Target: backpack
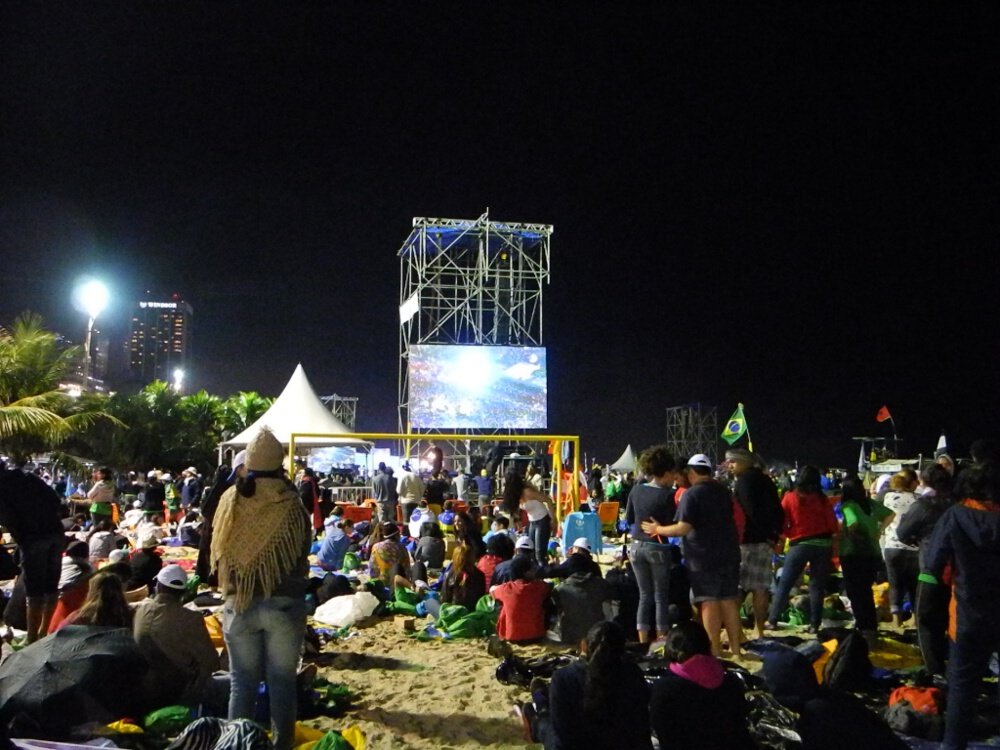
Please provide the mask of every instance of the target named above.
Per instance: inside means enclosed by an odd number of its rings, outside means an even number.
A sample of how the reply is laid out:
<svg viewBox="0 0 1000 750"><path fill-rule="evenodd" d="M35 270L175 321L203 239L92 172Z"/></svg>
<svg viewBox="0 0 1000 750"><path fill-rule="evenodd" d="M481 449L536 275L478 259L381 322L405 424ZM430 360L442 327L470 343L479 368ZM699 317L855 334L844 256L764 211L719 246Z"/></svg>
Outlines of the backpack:
<svg viewBox="0 0 1000 750"><path fill-rule="evenodd" d="M923 687L903 686L892 691L889 698L889 707L885 710L884 717L887 724L892 730L902 734L923 739L938 741L942 739L944 730L943 699L941 691L935 687Z"/></svg>
<svg viewBox="0 0 1000 750"><path fill-rule="evenodd" d="M860 691L870 687L873 667L869 657L869 646L860 632L854 629L841 640L823 668L823 683L832 689L848 691Z"/></svg>

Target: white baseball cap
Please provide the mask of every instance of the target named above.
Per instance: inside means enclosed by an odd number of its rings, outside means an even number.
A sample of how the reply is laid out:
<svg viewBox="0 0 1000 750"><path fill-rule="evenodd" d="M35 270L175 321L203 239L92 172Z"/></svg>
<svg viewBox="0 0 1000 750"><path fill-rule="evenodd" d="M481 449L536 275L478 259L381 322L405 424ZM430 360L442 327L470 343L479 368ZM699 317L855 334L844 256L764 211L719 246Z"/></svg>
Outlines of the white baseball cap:
<svg viewBox="0 0 1000 750"><path fill-rule="evenodd" d="M710 458L705 454L695 454L688 460L686 465L689 467L693 466L714 469L715 468Z"/></svg>
<svg viewBox="0 0 1000 750"><path fill-rule="evenodd" d="M574 540L571 546L578 549L584 549L590 552L591 548L589 541L586 537L580 537Z"/></svg>
<svg viewBox="0 0 1000 750"><path fill-rule="evenodd" d="M515 546L515 549L529 549L533 550L534 546L533 542L530 537L526 536L522 536L517 539Z"/></svg>
<svg viewBox="0 0 1000 750"><path fill-rule="evenodd" d="M184 590L186 586L188 578L186 571L180 566L176 564L172 564L163 567L156 576L156 581L168 588L180 591Z"/></svg>

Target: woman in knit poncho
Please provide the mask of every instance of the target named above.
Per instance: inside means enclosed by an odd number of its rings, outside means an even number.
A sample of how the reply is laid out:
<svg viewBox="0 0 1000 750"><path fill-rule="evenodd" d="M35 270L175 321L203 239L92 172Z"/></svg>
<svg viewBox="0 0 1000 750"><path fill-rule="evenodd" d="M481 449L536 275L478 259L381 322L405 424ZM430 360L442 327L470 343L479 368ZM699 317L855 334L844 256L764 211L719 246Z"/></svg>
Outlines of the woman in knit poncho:
<svg viewBox="0 0 1000 750"><path fill-rule="evenodd" d="M283 448L272 433L264 429L251 441L246 450L246 475L224 493L214 519L211 557L225 601L223 611L223 629L230 660L232 688L229 709L229 719L254 718L259 682L267 682L276 750L291 749L297 712L296 695L296 673L302 647L306 618L305 589L311 533L309 522L294 486L285 477L282 470Z"/></svg>

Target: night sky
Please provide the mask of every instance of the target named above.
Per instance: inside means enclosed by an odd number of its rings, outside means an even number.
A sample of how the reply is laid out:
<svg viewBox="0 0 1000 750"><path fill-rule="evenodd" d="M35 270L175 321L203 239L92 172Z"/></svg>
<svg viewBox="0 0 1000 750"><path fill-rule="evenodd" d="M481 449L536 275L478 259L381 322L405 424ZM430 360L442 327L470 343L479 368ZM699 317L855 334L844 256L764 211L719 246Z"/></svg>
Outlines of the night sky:
<svg viewBox="0 0 1000 750"><path fill-rule="evenodd" d="M551 431L581 434L589 456L612 462L628 441L638 449L663 438L665 407L697 401L718 406L720 423L743 401L756 449L769 458L852 465L858 456L852 435L892 433L874 414L887 403L908 453L930 452L943 428L960 456L973 438L995 433L998 404L998 70L996 13L983 6L910 17L851 6L726 9L538 4L283 5L136 2L4 4L0 18L0 322L30 308L71 338L82 339L86 322L68 299L75 278L89 272L107 280L116 298L102 325L124 331L129 301L144 290L181 293L195 308L193 386L224 395L248 388L275 396L300 360L318 392L359 396L359 429L395 430L398 345L399 250L414 216L477 217L552 224L552 280L544 299Z"/></svg>

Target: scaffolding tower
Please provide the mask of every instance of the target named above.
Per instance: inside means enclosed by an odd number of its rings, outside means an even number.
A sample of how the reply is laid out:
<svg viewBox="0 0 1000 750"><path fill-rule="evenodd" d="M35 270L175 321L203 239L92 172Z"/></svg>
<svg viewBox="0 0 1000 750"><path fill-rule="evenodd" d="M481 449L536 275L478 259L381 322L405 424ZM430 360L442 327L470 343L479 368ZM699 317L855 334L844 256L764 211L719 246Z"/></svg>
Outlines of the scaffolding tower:
<svg viewBox="0 0 1000 750"><path fill-rule="evenodd" d="M550 225L490 221L488 210L475 220L414 217L411 231L398 252L401 263L400 294L400 341L398 417L399 432L417 432L410 426L408 367L411 346L429 344L543 346L543 290L549 281ZM452 460L469 457L467 441L450 441ZM431 436L434 430L419 430ZM409 457L411 447L403 448Z"/></svg>
<svg viewBox="0 0 1000 750"><path fill-rule="evenodd" d="M718 465L718 438L719 434L717 412L717 407L696 403L679 406L669 407L666 410L666 443L672 456L686 459L697 453L704 453L712 460L713 464Z"/></svg>
<svg viewBox="0 0 1000 750"><path fill-rule="evenodd" d="M321 401L328 407L335 417L341 421L353 433L356 428L357 406L358 397L344 397L337 394L332 395L321 397Z"/></svg>

